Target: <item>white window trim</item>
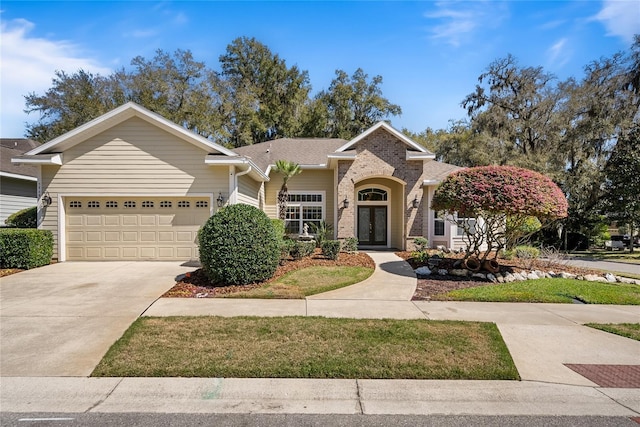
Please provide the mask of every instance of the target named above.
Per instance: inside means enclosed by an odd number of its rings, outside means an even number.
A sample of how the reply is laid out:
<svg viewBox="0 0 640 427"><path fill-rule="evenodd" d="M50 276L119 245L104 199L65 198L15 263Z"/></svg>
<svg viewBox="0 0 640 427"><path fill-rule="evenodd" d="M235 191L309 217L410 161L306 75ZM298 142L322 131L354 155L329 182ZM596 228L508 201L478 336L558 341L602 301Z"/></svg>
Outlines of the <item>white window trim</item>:
<svg viewBox="0 0 640 427"><path fill-rule="evenodd" d="M288 194L291 195L321 195L322 199L322 202L287 202L287 209L291 207L298 207L300 210L300 221L299 230L298 234L302 234L303 232L304 221L302 209L305 206L321 206L322 210L321 215L321 221L326 221L326 191L289 191ZM286 222L291 220L285 220L285 228L286 226ZM290 233L294 235L297 233Z"/></svg>

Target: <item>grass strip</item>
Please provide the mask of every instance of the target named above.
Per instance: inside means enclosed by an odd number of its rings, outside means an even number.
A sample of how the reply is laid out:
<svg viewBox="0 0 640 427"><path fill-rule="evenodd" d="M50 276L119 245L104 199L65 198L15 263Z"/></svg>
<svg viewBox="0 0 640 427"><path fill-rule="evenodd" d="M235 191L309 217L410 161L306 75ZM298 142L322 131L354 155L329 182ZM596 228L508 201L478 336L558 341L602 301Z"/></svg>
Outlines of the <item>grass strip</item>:
<svg viewBox="0 0 640 427"><path fill-rule="evenodd" d="M374 269L356 266L314 266L290 272L281 277L258 288L231 293L223 296L227 298L257 298L268 299L272 298L283 299L297 299L312 295L337 289L363 281L373 274Z"/></svg>
<svg viewBox="0 0 640 427"><path fill-rule="evenodd" d="M111 348L93 372L92 376L161 377L317 378L444 379L511 380L520 378L496 324L476 322L409 320L336 319L313 317L285 317L275 318L241 317L226 318L218 317L144 317L138 319Z"/></svg>
<svg viewBox="0 0 640 427"><path fill-rule="evenodd" d="M589 323L585 325L587 326L611 333L619 335L628 338L640 341L640 323L633 323L611 324L605 324Z"/></svg>
<svg viewBox="0 0 640 427"><path fill-rule="evenodd" d="M445 294L436 295L432 299L466 301L499 302L561 303L571 303L577 300L589 304L605 304L640 305L640 286L627 284L615 283L590 282L579 280L554 278L556 279L543 279L492 285L487 285L451 291Z"/></svg>

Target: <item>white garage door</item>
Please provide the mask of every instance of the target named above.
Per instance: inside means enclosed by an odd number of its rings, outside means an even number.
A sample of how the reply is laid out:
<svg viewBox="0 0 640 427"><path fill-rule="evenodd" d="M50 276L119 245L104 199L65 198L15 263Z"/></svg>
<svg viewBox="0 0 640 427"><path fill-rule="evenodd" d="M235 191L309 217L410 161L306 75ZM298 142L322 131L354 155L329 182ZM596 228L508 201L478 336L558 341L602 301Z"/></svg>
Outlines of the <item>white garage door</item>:
<svg viewBox="0 0 640 427"><path fill-rule="evenodd" d="M68 260L183 260L198 259L197 242L197 233L200 227L210 216L210 198L204 197L65 197L66 217L66 251Z"/></svg>

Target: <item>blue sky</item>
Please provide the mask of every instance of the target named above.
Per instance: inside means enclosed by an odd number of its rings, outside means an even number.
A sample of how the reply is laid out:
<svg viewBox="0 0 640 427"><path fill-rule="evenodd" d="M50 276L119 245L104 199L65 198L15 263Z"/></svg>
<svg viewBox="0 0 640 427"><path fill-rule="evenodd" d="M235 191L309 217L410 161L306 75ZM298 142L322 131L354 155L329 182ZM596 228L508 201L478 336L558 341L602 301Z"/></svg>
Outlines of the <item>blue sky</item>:
<svg viewBox="0 0 640 427"><path fill-rule="evenodd" d="M171 52L178 48L191 50L197 60L204 61L210 68L219 69L218 58L233 39L240 36L255 37L291 64L308 71L314 92L327 88L339 68L351 74L360 66L368 75L383 75L382 93L391 101L402 106L403 116L392 118L393 126L418 132L428 128L446 128L449 119L463 119L466 113L460 106L461 100L474 89L478 77L491 61L511 53L525 66L540 66L562 79L583 76L583 67L593 60L629 48L634 33L640 33L640 3L636 0L524 1L473 1L369 2L365 1L341 2L315 1L298 2L138 1L44 1L1 1L0 6L1 33L0 38L0 138L24 136L24 123L37 121L38 116L24 114L24 95L30 92L43 93L50 87L55 69L72 73L80 69L105 74L129 64L137 54L150 59L157 48Z"/></svg>

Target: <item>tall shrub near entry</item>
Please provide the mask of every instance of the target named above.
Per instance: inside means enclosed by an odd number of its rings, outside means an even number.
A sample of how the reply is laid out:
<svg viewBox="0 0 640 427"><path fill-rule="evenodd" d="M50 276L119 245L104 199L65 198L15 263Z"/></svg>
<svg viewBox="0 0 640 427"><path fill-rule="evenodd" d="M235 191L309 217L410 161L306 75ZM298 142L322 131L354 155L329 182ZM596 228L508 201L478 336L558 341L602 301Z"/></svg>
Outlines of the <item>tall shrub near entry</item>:
<svg viewBox="0 0 640 427"><path fill-rule="evenodd" d="M549 178L539 173L526 169L508 166L484 166L460 170L448 176L435 191L431 208L436 211L444 211L452 216L481 218L474 227L464 222L457 224L463 228L468 246L466 257L473 255L479 256L481 252L480 247L486 243L487 247L481 259L485 261L491 251L496 251L496 255L505 246L506 242L514 239L509 233L515 230L521 238L524 225L534 217L543 225L567 216L568 203L560 188ZM507 218L510 224L507 228Z"/></svg>
<svg viewBox="0 0 640 427"><path fill-rule="evenodd" d="M229 206L220 210L210 218L201 229L198 236L200 259L203 269L212 282L220 284L237 285L242 285L266 280L272 277L278 265L280 257L280 239L271 221L263 211L248 205L239 204Z"/></svg>

